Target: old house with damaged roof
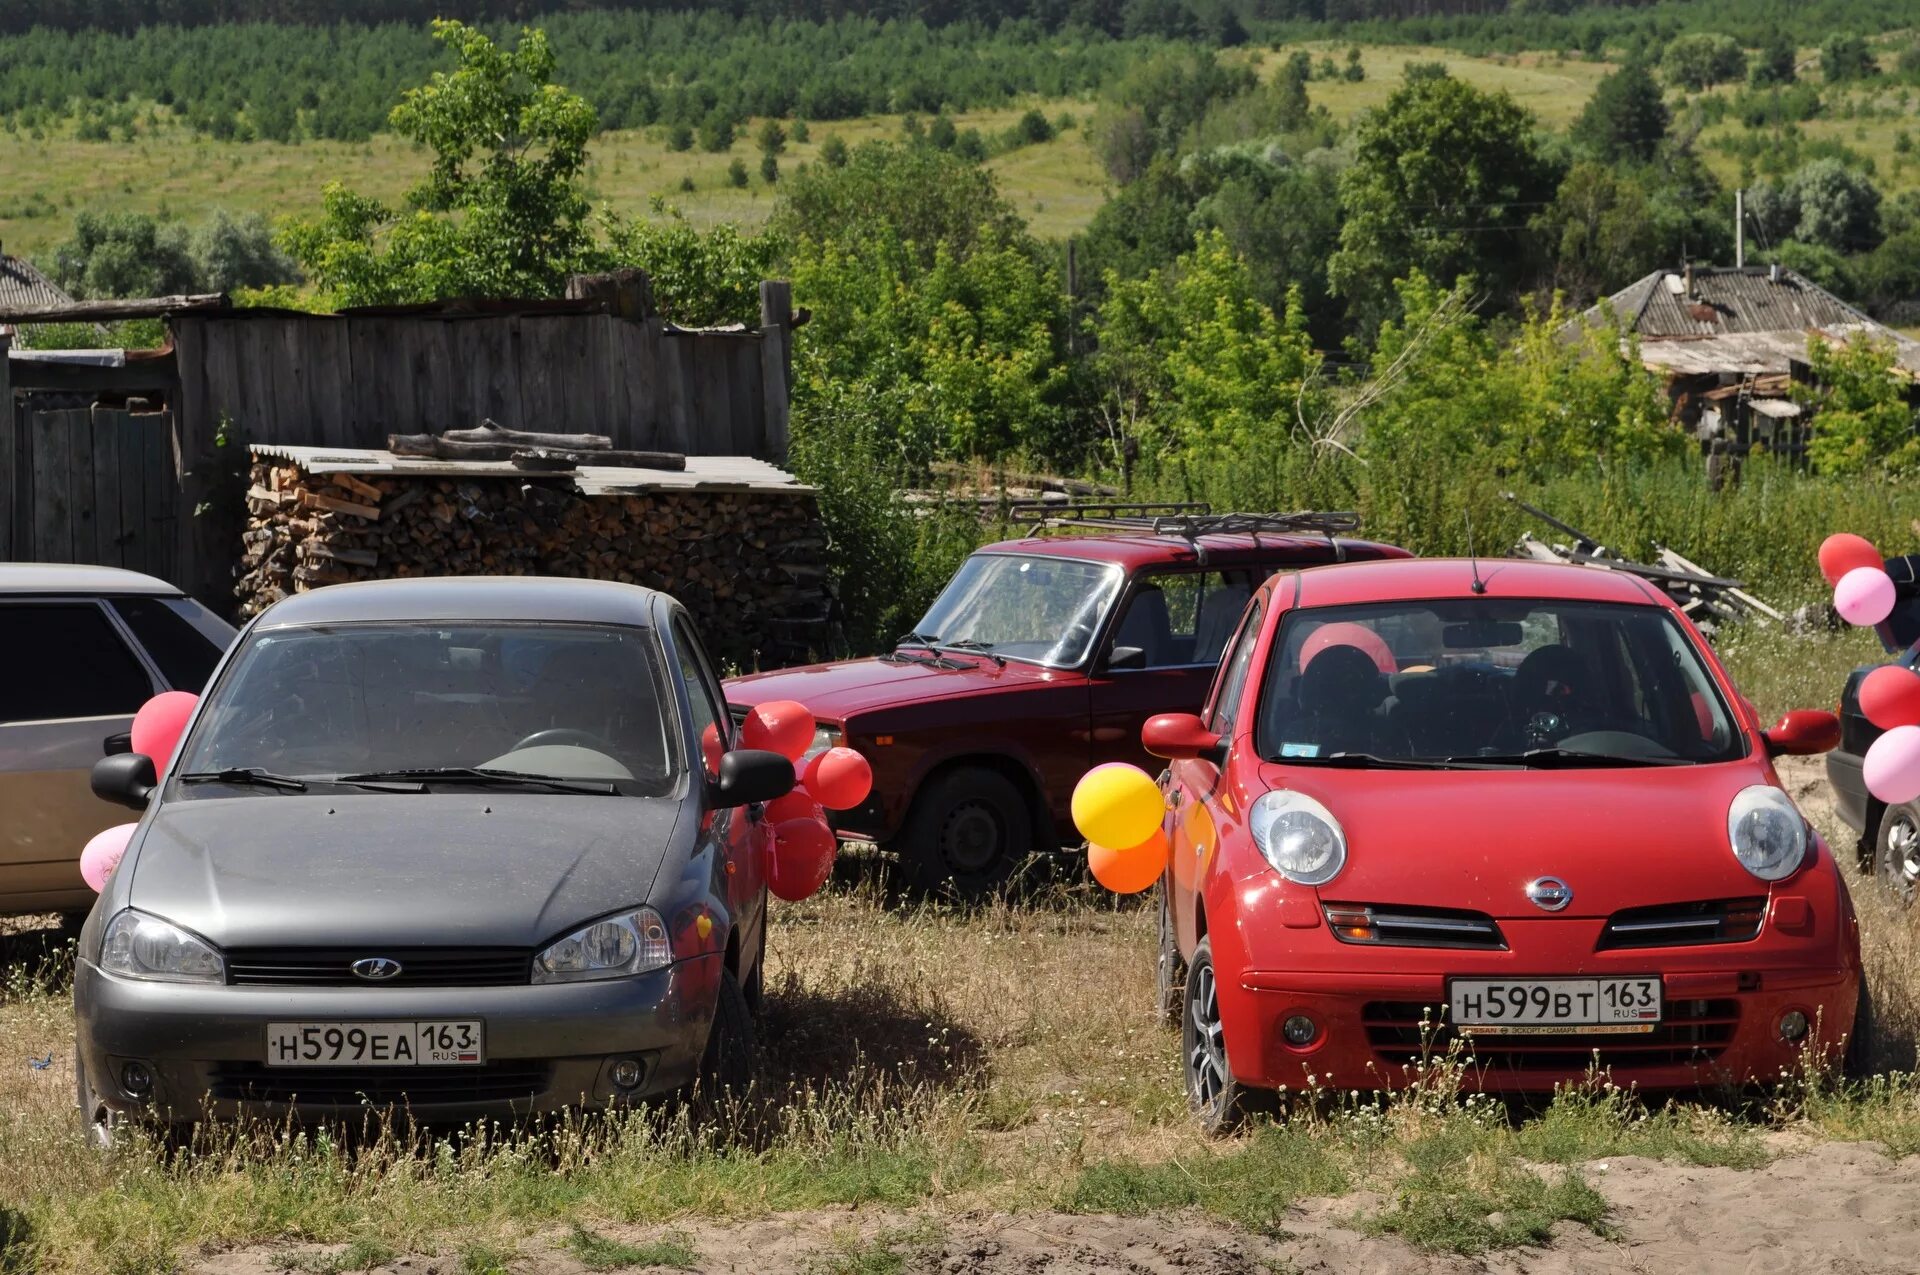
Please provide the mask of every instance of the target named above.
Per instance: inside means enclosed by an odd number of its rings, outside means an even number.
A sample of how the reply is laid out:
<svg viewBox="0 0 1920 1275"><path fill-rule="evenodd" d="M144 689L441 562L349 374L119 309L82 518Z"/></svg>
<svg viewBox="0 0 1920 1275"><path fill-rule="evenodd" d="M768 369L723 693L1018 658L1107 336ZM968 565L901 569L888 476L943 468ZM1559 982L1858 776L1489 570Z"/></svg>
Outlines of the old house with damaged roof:
<svg viewBox="0 0 1920 1275"><path fill-rule="evenodd" d="M50 310L73 304L74 300L27 260L0 252L0 315L31 311ZM13 326L0 321L0 335L15 336L15 330Z"/></svg>
<svg viewBox="0 0 1920 1275"><path fill-rule="evenodd" d="M1673 404L1673 418L1699 439L1707 455L1739 457L1756 446L1791 456L1802 454L1810 424L1809 408L1793 394L1793 385L1812 381L1806 353L1810 338L1838 342L1864 338L1891 346L1897 371L1920 379L1920 342L1882 324L1795 271L1775 266L1655 271L1593 306L1569 326L1570 333L1603 321L1609 308L1620 324L1623 349L1636 344L1641 363L1665 379Z"/></svg>

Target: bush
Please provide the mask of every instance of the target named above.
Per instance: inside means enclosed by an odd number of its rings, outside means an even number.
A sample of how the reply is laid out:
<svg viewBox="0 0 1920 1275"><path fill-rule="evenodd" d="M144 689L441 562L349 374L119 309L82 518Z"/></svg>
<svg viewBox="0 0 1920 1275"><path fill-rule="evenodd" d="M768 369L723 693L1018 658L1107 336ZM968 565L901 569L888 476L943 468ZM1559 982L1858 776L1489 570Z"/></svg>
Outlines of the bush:
<svg viewBox="0 0 1920 1275"><path fill-rule="evenodd" d="M1039 109L1030 109L1019 119L1013 131L1022 144L1040 144L1051 140L1055 135L1054 126Z"/></svg>
<svg viewBox="0 0 1920 1275"><path fill-rule="evenodd" d="M1849 82L1869 77L1877 73L1877 64L1865 40L1860 35L1849 33L1835 33L1821 44L1821 66L1823 79L1829 83Z"/></svg>
<svg viewBox="0 0 1920 1275"><path fill-rule="evenodd" d="M745 188L749 182L749 173L744 161L736 155L731 162L727 171L728 180L731 185L737 188Z"/></svg>
<svg viewBox="0 0 1920 1275"><path fill-rule="evenodd" d="M1669 44L1662 58L1662 66L1671 82L1696 92L1717 84L1739 80L1745 72L1745 53L1732 36L1718 33L1697 33L1678 37Z"/></svg>

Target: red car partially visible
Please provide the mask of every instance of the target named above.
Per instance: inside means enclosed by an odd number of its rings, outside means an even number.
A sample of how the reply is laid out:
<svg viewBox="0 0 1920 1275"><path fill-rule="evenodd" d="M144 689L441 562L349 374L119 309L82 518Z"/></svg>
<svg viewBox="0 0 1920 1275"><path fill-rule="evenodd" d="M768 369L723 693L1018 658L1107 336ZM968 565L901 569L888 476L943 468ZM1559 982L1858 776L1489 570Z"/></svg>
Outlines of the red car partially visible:
<svg viewBox="0 0 1920 1275"><path fill-rule="evenodd" d="M1450 1065L1467 1088L1540 1092L1599 1070L1618 1084L1663 1089L1773 1080L1813 1048L1862 1060L1867 1002L1854 909L1832 854L1782 790L1770 758L1832 748L1839 726L1830 712L1793 712L1765 730L1701 635L1663 593L1626 574L1533 563L1414 560L1332 566L1276 576L1254 595L1202 713L1158 716L1142 730L1148 750L1171 761L1166 787L1173 852L1163 891L1162 1008L1181 1017L1187 1090L1197 1115L1218 1130L1273 1090L1397 1089Z"/></svg>

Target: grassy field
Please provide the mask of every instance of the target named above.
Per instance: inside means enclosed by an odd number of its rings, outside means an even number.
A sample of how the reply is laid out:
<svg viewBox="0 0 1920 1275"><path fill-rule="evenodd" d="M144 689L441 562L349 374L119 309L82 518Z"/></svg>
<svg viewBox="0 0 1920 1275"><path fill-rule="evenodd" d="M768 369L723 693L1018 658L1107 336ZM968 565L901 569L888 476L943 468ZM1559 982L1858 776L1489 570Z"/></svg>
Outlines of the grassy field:
<svg viewBox="0 0 1920 1275"><path fill-rule="evenodd" d="M377 1137L352 1147L269 1129L213 1135L170 1163L143 1146L103 1159L81 1146L72 1106L71 1007L59 956L41 957L45 934L14 935L0 951L0 1272L157 1272L265 1243L268 1264L219 1269L345 1272L425 1253L444 1271L503 1271L528 1254L554 1255L566 1270L694 1262L692 1232L809 1210L825 1218L804 1269L891 1272L953 1220L982 1214L1193 1217L1272 1237L1300 1199L1335 1197L1337 1225L1349 1235L1393 1235L1423 1250L1471 1253L1577 1232L1611 1235L1608 1203L1594 1188L1594 1162L1631 1154L1684 1165L1753 1168L1827 1138L1876 1140L1897 1158L1920 1150L1920 1083L1905 1073L1851 1090L1816 1075L1791 1078L1771 1099L1647 1106L1600 1083L1525 1112L1455 1095L1443 1067L1428 1088L1382 1103L1350 1097L1219 1143L1202 1138L1184 1113L1175 1035L1152 1017L1153 914L1069 884L1036 901L968 912L888 905L873 865L848 861L836 889L776 914L766 1028L770 1089L787 1101L705 1116L678 1108L519 1142L447 1142L417 1150ZM1920 1018L1920 924L1859 884L1884 1065L1911 1070ZM1763 713L1830 700L1844 670L1871 653L1854 634L1835 639L1751 638L1732 657ZM874 1212L911 1220L876 1231L856 1225ZM1842 831L1809 803L1836 846Z"/></svg>

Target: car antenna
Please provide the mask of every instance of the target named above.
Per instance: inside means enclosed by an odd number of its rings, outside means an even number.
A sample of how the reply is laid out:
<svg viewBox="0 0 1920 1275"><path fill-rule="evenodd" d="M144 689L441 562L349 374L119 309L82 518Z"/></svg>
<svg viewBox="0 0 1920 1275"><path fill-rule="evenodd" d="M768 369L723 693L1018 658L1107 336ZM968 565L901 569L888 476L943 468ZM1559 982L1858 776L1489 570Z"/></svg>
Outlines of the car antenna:
<svg viewBox="0 0 1920 1275"><path fill-rule="evenodd" d="M1464 512L1467 542L1467 550L1472 576L1471 592L1476 595L1484 595L1486 591L1486 583L1480 574L1474 547L1471 514L1470 508Z"/></svg>

